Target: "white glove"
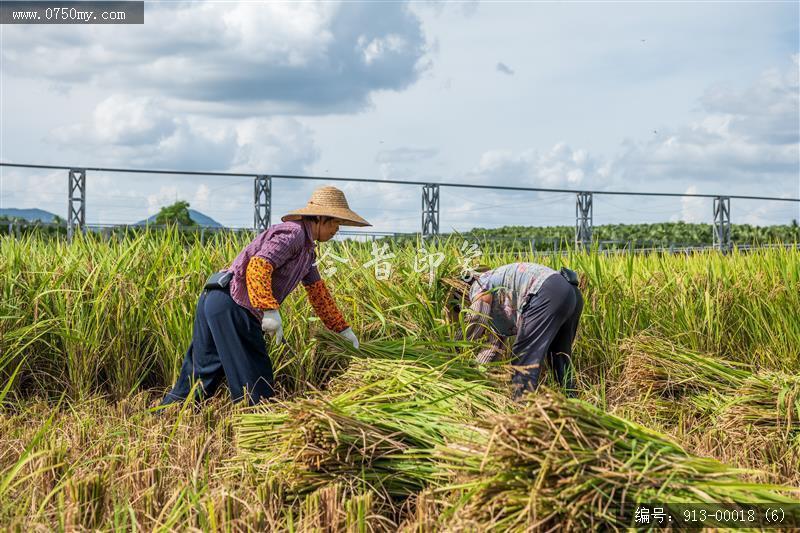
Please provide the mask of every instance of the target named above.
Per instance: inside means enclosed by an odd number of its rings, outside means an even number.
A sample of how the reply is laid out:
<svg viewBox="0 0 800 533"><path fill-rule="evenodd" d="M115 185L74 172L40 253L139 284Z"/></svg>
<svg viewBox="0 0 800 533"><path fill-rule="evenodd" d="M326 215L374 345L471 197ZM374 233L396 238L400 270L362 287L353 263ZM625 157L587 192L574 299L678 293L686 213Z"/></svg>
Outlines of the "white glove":
<svg viewBox="0 0 800 533"><path fill-rule="evenodd" d="M262 331L274 337L277 344L281 343L283 339L283 333L282 320L278 310L265 310L261 323Z"/></svg>
<svg viewBox="0 0 800 533"><path fill-rule="evenodd" d="M350 327L349 327L344 330L338 333L341 336L352 343L355 349L359 349L359 341Z"/></svg>

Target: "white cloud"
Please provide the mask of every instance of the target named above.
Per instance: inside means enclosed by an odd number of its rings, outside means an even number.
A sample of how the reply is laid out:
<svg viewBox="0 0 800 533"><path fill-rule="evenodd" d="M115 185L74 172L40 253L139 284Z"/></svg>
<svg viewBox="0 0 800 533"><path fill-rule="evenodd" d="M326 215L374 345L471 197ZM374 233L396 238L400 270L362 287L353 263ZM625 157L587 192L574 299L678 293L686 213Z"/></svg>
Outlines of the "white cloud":
<svg viewBox="0 0 800 533"><path fill-rule="evenodd" d="M179 194L178 186L161 186L157 193L148 194L147 199L147 211L148 215L156 214L163 206L171 204L183 198Z"/></svg>
<svg viewBox="0 0 800 533"><path fill-rule="evenodd" d="M363 55L364 62L368 65L380 60L392 53L402 53L408 45L406 41L402 36L395 34L390 34L384 37L373 38L370 42L364 34L358 37L358 45Z"/></svg>
<svg viewBox="0 0 800 533"><path fill-rule="evenodd" d="M209 205L210 191L209 187L204 182L198 186L190 203L192 205L197 209L208 209Z"/></svg>
<svg viewBox="0 0 800 533"><path fill-rule="evenodd" d="M681 214L673 217L671 221L683 221L689 223L709 223L709 206L708 208L709 199L705 198L691 197L681 197ZM697 194L698 190L695 185L688 187L685 191L686 194Z"/></svg>
<svg viewBox="0 0 800 533"><path fill-rule="evenodd" d="M271 119L257 119L245 121L235 126L238 146L236 156L231 170L244 172L249 171L258 171L276 173L300 174L308 171L309 167L319 158L319 150L314 141L314 132L295 119L278 117Z"/></svg>
<svg viewBox="0 0 800 533"><path fill-rule="evenodd" d="M146 215L150 216L158 213L162 207L172 204L177 201L187 201L192 209L211 216L216 219L221 215L225 216L238 207L240 209L244 203L241 198L225 194L218 193L225 189L224 181L222 186L218 185L212 189L207 183L194 184L187 182L176 185L163 185L159 187L158 191L147 194L146 201ZM128 215L143 219L147 217L141 215L132 214Z"/></svg>
<svg viewBox="0 0 800 533"><path fill-rule="evenodd" d="M61 26L9 27L4 30L2 53L4 75L48 80L61 86L92 85L106 91L126 92L139 96L158 96L184 108L227 116L252 116L254 112L313 114L360 110L369 105L372 92L380 90L400 90L414 83L424 65L428 46L419 20L404 2L379 3L365 2L165 2L147 4L146 25L121 28L99 25L87 27L80 34Z"/></svg>
<svg viewBox="0 0 800 533"><path fill-rule="evenodd" d="M690 17L685 7L611 7L432 3L414 4L412 12L404 2L202 3L148 3L148 24L140 27L92 27L78 33L67 27L4 28L3 33L3 156L46 158L32 162L288 173L575 188L748 193L800 196L798 55L786 66L775 57L790 48L796 54L795 23L785 24L797 6L769 8L699 6ZM150 207L148 197L172 202L176 195L225 223L246 224L251 216L252 181L182 180L171 176L106 180L92 173L89 183L89 215L92 220L139 220ZM567 221L574 216L574 194L556 202L553 195L469 194L449 188L442 193L442 227ZM420 188L352 184L353 201L385 229L419 227ZM709 221L711 205L664 203L661 212L648 212L643 200L617 200L620 217L684 217ZM313 184L275 180L275 213L304 204ZM734 223L755 217L782 222L798 216L789 203L765 211L735 202ZM54 213L64 211L65 172L57 172L52 183ZM2 201L34 205L48 199L17 183L21 192ZM515 69L514 79L491 75L499 57ZM589 38L577 40L559 30L567 24ZM16 104L37 101L37 113ZM474 19L460 16L464 5ZM756 72L774 63L781 68Z"/></svg>
<svg viewBox="0 0 800 533"><path fill-rule="evenodd" d="M734 184L747 184L766 179L771 196L793 191L800 194L800 83L798 79L798 56L794 55L789 68L782 72L771 70L763 74L749 87L740 91L718 85L708 90L701 99L701 116L690 124L668 128L660 128L650 140L642 142L628 142L623 155L614 161L614 168L626 182L686 180L716 181L719 187Z"/></svg>
<svg viewBox="0 0 800 533"><path fill-rule="evenodd" d="M106 142L112 144L134 144L146 143L155 138L169 137L175 130L176 126L175 121L165 112L156 99L148 98L138 98L128 99L119 94L108 98L100 103L95 110L94 117L94 130L97 134L99 142Z"/></svg>
<svg viewBox="0 0 800 533"><path fill-rule="evenodd" d="M739 224L748 224L756 226L762 226L769 225L772 218L773 218L775 206L768 204L763 204L751 208L737 217L735 215L735 210L732 214L732 222ZM782 223L787 224L791 221L785 219Z"/></svg>
<svg viewBox="0 0 800 533"><path fill-rule="evenodd" d="M547 188L672 192L683 189L687 194L696 194L703 183L703 193L800 197L800 122L798 74L798 56L794 55L789 70L781 72L773 69L761 75L750 87L737 91L718 87L705 93L699 117L689 124L658 128L650 139L637 142L625 140L621 154L611 157L595 156L582 148L573 148L562 141L543 153L533 148L520 150L494 149L482 153L476 166L465 173L465 180L471 183L495 183ZM784 223L793 210L790 204L748 204L734 216L734 223L764 224L770 221ZM711 210L709 199L685 197L680 199L680 212L670 219L689 222L709 222ZM482 221L484 225L492 224L485 219L509 217L505 209L500 216L488 210ZM630 212L640 215L645 213L635 208L636 200L631 200ZM542 193L533 198L546 199L549 193ZM603 196L595 201L602 210ZM754 183L759 183L758 191L751 188Z"/></svg>
<svg viewBox="0 0 800 533"><path fill-rule="evenodd" d="M543 153L531 148L515 154L510 150L491 150L482 154L476 168L469 172L470 182L495 183L515 183L521 186L549 188L594 188L602 185L597 178L601 176L600 169L594 160L585 149L573 149L565 143L558 143L549 150Z"/></svg>
<svg viewBox="0 0 800 533"><path fill-rule="evenodd" d="M479 3L479 0L422 0L415 2L415 5L421 8L425 8L430 9L438 17L445 16L450 17L457 16L470 17L476 14Z"/></svg>
<svg viewBox="0 0 800 533"><path fill-rule="evenodd" d="M283 117L237 121L204 118L170 113L163 108L160 100L147 97L129 97L121 94L111 96L99 103L92 114L92 121L58 128L51 133L51 138L67 149L83 153L90 148L97 165L164 169L276 173L303 173L319 158L319 150L314 141L314 132L296 119Z"/></svg>
<svg viewBox="0 0 800 533"><path fill-rule="evenodd" d="M295 3L283 2L257 3L250 2L235 4L233 8L226 6L222 15L224 41L231 44L233 50L252 61L292 67L305 67L317 60L323 59L330 45L335 38L330 26L340 7L337 3L330 2L312 3ZM219 14L219 10L211 7L213 17Z"/></svg>
<svg viewBox="0 0 800 533"><path fill-rule="evenodd" d="M38 208L46 210L65 218L66 217L67 175L66 171L49 170L45 171L38 171L8 167L0 167L0 205L4 208Z"/></svg>
<svg viewBox="0 0 800 533"><path fill-rule="evenodd" d="M730 87L718 84L708 89L701 99L701 103L703 110L716 116L725 117L728 128L734 134L745 137L752 142L774 145L786 145L797 144L800 139L800 54L794 54L790 60L790 65L785 70L770 69L762 73L753 85L743 90L736 90Z"/></svg>

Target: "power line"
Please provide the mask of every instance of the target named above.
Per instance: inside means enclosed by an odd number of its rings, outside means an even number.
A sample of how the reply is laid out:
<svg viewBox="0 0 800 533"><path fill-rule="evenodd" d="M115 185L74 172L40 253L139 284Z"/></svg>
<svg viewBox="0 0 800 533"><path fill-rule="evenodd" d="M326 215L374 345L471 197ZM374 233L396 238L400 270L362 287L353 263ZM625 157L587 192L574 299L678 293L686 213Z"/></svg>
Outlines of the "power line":
<svg viewBox="0 0 800 533"><path fill-rule="evenodd" d="M330 181L416 185L437 185L441 187L446 187L531 192L574 193L589 193L595 195L659 196L664 197L691 197L716 198L721 196L733 199L743 199L781 201L800 202L800 198L790 198L738 195L686 193L666 193L596 190L543 188L460 183L419 181L384 180L360 178L345 178L324 176L307 176L261 173L239 173L138 169L47 165L8 163L0 163L0 167L31 168L58 170L76 170L100 172L176 175L252 178L258 175L265 175L275 179Z"/></svg>

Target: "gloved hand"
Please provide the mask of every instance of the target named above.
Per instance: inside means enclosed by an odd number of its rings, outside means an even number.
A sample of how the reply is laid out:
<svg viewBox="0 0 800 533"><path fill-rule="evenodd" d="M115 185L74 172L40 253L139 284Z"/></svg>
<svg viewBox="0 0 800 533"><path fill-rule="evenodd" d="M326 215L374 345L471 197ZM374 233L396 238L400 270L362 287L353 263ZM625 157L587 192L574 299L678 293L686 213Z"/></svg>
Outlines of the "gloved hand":
<svg viewBox="0 0 800 533"><path fill-rule="evenodd" d="M283 339L283 333L282 320L278 310L265 310L261 323L262 331L274 337L277 344L281 343Z"/></svg>
<svg viewBox="0 0 800 533"><path fill-rule="evenodd" d="M352 343L355 349L359 349L359 341L350 327L349 327L344 330L338 333L341 336Z"/></svg>

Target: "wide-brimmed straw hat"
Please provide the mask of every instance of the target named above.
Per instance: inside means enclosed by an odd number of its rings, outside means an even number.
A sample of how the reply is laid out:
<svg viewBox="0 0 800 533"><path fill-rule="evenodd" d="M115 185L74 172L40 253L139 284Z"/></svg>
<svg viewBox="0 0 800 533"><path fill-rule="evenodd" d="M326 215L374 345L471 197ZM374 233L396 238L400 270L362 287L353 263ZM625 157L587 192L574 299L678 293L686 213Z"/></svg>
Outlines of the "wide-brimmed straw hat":
<svg viewBox="0 0 800 533"><path fill-rule="evenodd" d="M347 201L343 192L337 188L332 186L324 186L315 190L312 194L311 198L305 207L300 209L295 210L283 216L281 220L285 222L287 221L298 220L305 216L325 216L335 218L341 220L340 225L363 227L372 225L350 209Z"/></svg>
<svg viewBox="0 0 800 533"><path fill-rule="evenodd" d="M448 288L445 300L448 305L455 305L462 307L469 304L469 297L472 281L477 280L481 273L488 271L491 268L483 264L467 270L459 277L444 277L439 280ZM469 277L463 277L465 273Z"/></svg>

